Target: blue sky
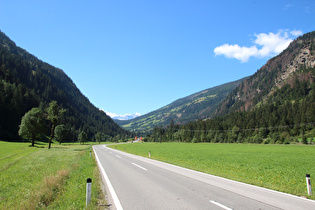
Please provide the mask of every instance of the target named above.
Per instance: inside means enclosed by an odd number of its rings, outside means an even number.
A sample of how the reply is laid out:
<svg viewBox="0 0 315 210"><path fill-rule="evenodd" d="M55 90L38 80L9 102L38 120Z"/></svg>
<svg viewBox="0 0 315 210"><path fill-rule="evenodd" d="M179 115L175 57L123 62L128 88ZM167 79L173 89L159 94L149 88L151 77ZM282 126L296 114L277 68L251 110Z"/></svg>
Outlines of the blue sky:
<svg viewBox="0 0 315 210"><path fill-rule="evenodd" d="M315 0L259 0L243 1L177 0L114 0L91 1L73 0L27 0L0 0L0 30L10 37L15 43L40 59L63 70L74 82L81 91L97 107L111 113L121 114L134 113L145 114L168 104L175 100L205 89L242 78L253 74L269 59L280 52L297 36L314 30L315 10Z"/></svg>

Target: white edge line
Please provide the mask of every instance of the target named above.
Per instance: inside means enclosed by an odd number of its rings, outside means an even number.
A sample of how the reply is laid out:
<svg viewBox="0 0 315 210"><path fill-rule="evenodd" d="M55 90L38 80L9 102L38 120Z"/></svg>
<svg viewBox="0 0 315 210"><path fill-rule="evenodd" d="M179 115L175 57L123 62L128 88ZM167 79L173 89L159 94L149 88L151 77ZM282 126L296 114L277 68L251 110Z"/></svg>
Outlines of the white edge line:
<svg viewBox="0 0 315 210"><path fill-rule="evenodd" d="M97 154L94 148L93 146L93 148L97 162L102 174L105 179L107 185L109 189L110 193L111 194L117 210L123 210L123 209L116 193L106 173L100 162Z"/></svg>
<svg viewBox="0 0 315 210"><path fill-rule="evenodd" d="M216 205L226 210L234 210L224 205L212 200L210 200L211 203Z"/></svg>
<svg viewBox="0 0 315 210"><path fill-rule="evenodd" d="M131 163L134 165L146 171L147 171L147 169L135 163Z"/></svg>
<svg viewBox="0 0 315 210"><path fill-rule="evenodd" d="M157 160L151 159L145 157L139 156L129 153L124 152L119 150L108 147L105 148L111 149L129 156L133 157L137 159L143 159L147 162L153 163L157 163L171 167L172 167L192 172L196 174L200 174L202 175L211 177L225 181L235 183L246 186L253 189L263 190L272 193L279 194L284 196L288 196L296 199L301 200L308 202L315 203L315 200L307 199L308 198L299 197L299 196L283 192L262 187L246 183L229 179L222 177L217 176L203 172L197 171L179 166L175 165L165 162ZM166 169L172 171L174 170L168 169ZM185 175L185 176L190 177L192 176L189 176Z"/></svg>

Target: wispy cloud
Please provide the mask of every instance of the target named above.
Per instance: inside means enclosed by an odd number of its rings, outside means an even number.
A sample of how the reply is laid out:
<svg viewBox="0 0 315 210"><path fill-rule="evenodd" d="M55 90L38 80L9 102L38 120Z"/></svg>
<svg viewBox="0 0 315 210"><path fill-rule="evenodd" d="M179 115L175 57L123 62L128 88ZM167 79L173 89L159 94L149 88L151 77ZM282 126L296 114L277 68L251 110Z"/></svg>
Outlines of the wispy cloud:
<svg viewBox="0 0 315 210"><path fill-rule="evenodd" d="M280 30L277 34L270 32L267 35L266 33L254 34L256 38L253 45L249 47L244 46L240 46L237 44L232 45L228 44L224 44L215 48L214 51L215 55L223 55L228 58L234 58L239 60L243 63L247 62L250 57L264 58L276 55L280 53L287 48L289 44L294 40L292 39L298 36L303 34L300 30L295 30L288 32L284 30Z"/></svg>
<svg viewBox="0 0 315 210"><path fill-rule="evenodd" d="M291 4L289 3L285 5L284 8L285 9L289 9L295 6L293 5L295 4Z"/></svg>
<svg viewBox="0 0 315 210"><path fill-rule="evenodd" d="M294 30L290 32L290 34L297 37L297 36L301 36L303 34L302 31L298 30Z"/></svg>

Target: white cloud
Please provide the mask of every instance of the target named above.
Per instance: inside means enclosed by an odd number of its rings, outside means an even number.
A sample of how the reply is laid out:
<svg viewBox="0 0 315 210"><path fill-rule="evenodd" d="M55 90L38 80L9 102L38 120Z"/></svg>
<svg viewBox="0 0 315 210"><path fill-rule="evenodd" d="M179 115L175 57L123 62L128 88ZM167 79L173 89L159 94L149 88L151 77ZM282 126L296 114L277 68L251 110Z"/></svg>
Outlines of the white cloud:
<svg viewBox="0 0 315 210"><path fill-rule="evenodd" d="M107 115L111 117L112 118L118 116L117 114L109 112L104 111L106 114Z"/></svg>
<svg viewBox="0 0 315 210"><path fill-rule="evenodd" d="M301 36L303 34L302 31L298 30L294 30L290 32L290 34L297 37L297 36Z"/></svg>
<svg viewBox="0 0 315 210"><path fill-rule="evenodd" d="M289 33L283 30L281 30L275 34L271 32L268 34L265 33L255 34L256 39L254 41L255 45L248 47L242 47L236 44L232 45L224 44L215 48L214 51L215 55L223 55L228 58L234 58L239 60L244 63L248 61L250 57L264 58L277 55L287 48L289 44L293 41L293 38L298 36L303 33L300 31L294 30Z"/></svg>
<svg viewBox="0 0 315 210"><path fill-rule="evenodd" d="M290 43L291 41L292 43L292 39L290 39L288 33L286 32L278 32L277 34L271 33L268 34L262 33L255 35L256 37L256 41L255 39L254 43L259 45L263 47L258 51L257 57L258 56L263 57L266 57L278 54L282 52L285 48L287 48Z"/></svg>
<svg viewBox="0 0 315 210"><path fill-rule="evenodd" d="M235 44L235 45L224 44L214 49L215 55L224 55L229 58L235 58L243 62L247 62L250 57L257 54L258 50L256 46L248 47L240 47L240 46Z"/></svg>

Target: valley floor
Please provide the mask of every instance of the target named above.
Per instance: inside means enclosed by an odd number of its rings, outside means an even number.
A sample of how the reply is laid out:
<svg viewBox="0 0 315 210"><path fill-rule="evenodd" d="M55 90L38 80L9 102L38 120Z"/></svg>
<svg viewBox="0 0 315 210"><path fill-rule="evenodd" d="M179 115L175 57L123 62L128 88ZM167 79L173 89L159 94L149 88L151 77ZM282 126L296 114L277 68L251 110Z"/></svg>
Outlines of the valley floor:
<svg viewBox="0 0 315 210"><path fill-rule="evenodd" d="M91 209L104 209L106 205L103 193L100 185L101 181L97 167L94 158L90 156L90 145L53 145L49 151L45 143L39 143L34 147L29 147L30 143L13 143L0 141L0 209L35 209L39 208L52 209L81 209L85 208L86 197L86 182L87 178L92 178L93 182L92 192Z"/></svg>
<svg viewBox="0 0 315 210"><path fill-rule="evenodd" d="M305 178L306 173L315 176L315 168L310 166L315 165L315 150L314 146L298 145L269 145L247 144L225 144L203 143L194 144L188 143L132 143L128 144L112 145L109 147L144 157L149 157L149 151L152 159L158 160L187 168L230 179L251 184L258 186L309 198L315 200L315 196L308 196Z"/></svg>

